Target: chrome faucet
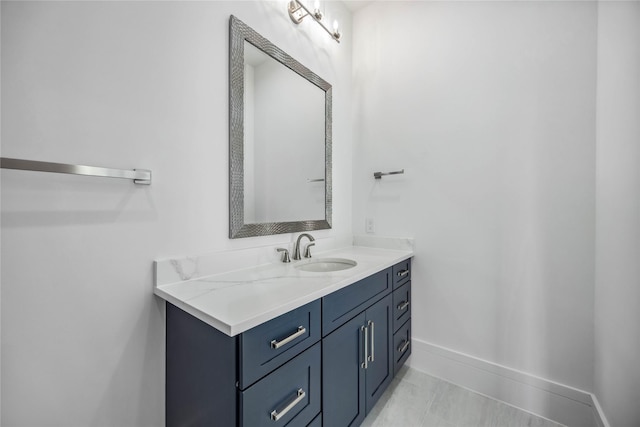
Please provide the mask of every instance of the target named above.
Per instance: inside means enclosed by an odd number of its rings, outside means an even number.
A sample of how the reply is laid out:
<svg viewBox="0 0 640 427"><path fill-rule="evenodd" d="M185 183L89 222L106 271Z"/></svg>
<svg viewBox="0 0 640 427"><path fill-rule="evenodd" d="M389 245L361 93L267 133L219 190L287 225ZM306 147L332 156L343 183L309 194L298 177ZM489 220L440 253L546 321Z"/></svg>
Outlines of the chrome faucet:
<svg viewBox="0 0 640 427"><path fill-rule="evenodd" d="M307 237L311 243L308 244L305 249L304 256L306 258L311 258L310 247L315 245L314 241L315 241L314 237L307 233L301 233L298 237L294 246L293 253L294 251L293 258L295 260L301 260L300 249L300 242L303 237Z"/></svg>

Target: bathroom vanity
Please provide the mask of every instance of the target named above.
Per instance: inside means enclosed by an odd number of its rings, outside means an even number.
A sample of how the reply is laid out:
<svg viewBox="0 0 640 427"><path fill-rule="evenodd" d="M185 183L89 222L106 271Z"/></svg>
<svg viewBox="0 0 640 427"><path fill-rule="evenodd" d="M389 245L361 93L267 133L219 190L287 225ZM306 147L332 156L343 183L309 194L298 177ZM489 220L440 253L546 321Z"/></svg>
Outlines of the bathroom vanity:
<svg viewBox="0 0 640 427"><path fill-rule="evenodd" d="M373 407L411 352L410 339L411 314L410 297L412 251L351 247L322 255L327 259L344 258L355 261L356 265L346 270L329 272L312 272L299 268L312 259L289 264L280 263L157 285L155 293L166 300L166 426L358 426Z"/></svg>

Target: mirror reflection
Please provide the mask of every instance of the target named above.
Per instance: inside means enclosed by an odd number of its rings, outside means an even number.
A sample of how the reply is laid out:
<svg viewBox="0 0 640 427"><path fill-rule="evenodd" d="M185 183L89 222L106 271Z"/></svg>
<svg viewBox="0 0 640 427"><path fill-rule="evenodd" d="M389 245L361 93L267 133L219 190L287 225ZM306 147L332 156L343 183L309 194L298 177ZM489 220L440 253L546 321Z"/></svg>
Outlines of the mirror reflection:
<svg viewBox="0 0 640 427"><path fill-rule="evenodd" d="M325 216L325 125L324 121L325 97L324 91L246 41L244 48L244 223L261 223L306 220L322 220Z"/></svg>

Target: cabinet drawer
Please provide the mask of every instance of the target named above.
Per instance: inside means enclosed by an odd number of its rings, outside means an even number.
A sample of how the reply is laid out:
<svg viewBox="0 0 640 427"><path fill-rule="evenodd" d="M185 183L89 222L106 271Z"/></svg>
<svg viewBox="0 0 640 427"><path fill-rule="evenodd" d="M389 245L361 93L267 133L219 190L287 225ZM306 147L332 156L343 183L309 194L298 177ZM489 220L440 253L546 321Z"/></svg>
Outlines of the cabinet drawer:
<svg viewBox="0 0 640 427"><path fill-rule="evenodd" d="M400 368L405 362L411 353L411 318L394 334L393 343L394 376L397 374Z"/></svg>
<svg viewBox="0 0 640 427"><path fill-rule="evenodd" d="M322 427L322 413L321 413L306 427Z"/></svg>
<svg viewBox="0 0 640 427"><path fill-rule="evenodd" d="M240 335L239 342L239 359L238 386L242 391L270 372L320 340L321 336L320 307L320 299L294 310L249 330Z"/></svg>
<svg viewBox="0 0 640 427"><path fill-rule="evenodd" d="M393 288L395 289L407 281L411 279L411 260L410 258L397 264L392 267L393 273Z"/></svg>
<svg viewBox="0 0 640 427"><path fill-rule="evenodd" d="M240 425L246 427L274 426L301 427L307 427L321 411L321 345L318 343L310 348L244 391L239 391L239 401Z"/></svg>
<svg viewBox="0 0 640 427"><path fill-rule="evenodd" d="M395 333L411 316L411 282L409 281L395 290L393 293L393 332Z"/></svg>
<svg viewBox="0 0 640 427"><path fill-rule="evenodd" d="M336 329L359 313L363 311L370 305L391 291L391 267L359 281L342 289L330 294L322 299L322 334L325 336Z"/></svg>

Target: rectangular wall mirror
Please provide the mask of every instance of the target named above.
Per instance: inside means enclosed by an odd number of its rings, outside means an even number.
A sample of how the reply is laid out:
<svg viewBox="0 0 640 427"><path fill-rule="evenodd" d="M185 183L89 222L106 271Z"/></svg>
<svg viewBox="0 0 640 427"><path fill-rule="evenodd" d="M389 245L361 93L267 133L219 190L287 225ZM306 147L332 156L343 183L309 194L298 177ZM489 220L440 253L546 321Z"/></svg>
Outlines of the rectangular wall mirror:
<svg viewBox="0 0 640 427"><path fill-rule="evenodd" d="M331 161L331 114L332 88L328 83L232 15L230 23L230 238L237 238L316 230L331 228L332 200Z"/></svg>

